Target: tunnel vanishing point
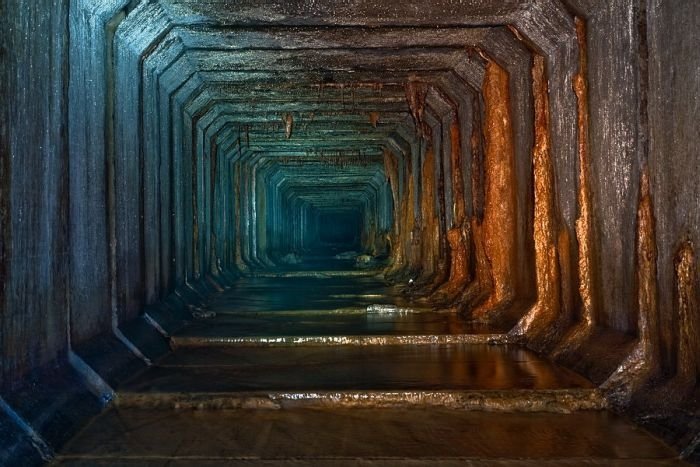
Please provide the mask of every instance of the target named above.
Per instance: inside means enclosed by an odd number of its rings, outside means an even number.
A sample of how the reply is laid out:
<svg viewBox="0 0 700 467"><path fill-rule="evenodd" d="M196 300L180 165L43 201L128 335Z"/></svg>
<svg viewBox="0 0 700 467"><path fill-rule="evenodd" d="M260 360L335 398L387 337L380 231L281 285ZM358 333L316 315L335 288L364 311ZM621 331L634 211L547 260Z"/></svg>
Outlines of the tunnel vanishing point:
<svg viewBox="0 0 700 467"><path fill-rule="evenodd" d="M700 2L693 0L480 0L395 1L4 0L0 10L0 465L243 465L387 465L519 459L518 466L560 461L624 465L700 461L700 320L697 257L700 246Z"/></svg>

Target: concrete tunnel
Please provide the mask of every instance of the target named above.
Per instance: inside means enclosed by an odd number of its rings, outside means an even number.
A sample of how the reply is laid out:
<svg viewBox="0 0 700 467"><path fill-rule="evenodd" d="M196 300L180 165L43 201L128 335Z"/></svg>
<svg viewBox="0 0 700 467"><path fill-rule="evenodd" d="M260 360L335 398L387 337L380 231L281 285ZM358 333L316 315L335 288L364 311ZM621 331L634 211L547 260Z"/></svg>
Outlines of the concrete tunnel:
<svg viewBox="0 0 700 467"><path fill-rule="evenodd" d="M692 0L508 0L370 1L53 0L37 3L7 0L0 7L0 455L1 465L155 465L172 460L180 465L288 464L377 465L523 460L540 466L543 461L700 463L699 391L700 319L696 250L700 241L699 43L700 3Z"/></svg>

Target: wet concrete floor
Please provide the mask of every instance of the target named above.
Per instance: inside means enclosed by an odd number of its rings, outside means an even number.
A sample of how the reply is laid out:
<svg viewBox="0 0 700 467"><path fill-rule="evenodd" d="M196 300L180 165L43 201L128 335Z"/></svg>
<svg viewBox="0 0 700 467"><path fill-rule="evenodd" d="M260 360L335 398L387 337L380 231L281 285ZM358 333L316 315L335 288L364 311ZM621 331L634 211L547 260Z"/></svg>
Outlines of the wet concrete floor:
<svg viewBox="0 0 700 467"><path fill-rule="evenodd" d="M241 280L231 289L213 297L208 304L208 310L216 314L214 318L194 322L175 337L175 343L193 343L192 337L202 337L212 343L216 338L292 336L389 336L502 334L508 330L504 327L498 328L467 322L453 313L416 306L404 297L400 287L387 285L381 280L374 277L324 277L249 278Z"/></svg>
<svg viewBox="0 0 700 467"><path fill-rule="evenodd" d="M340 409L326 410L296 409L284 410L182 411L111 410L97 419L64 449L56 464L64 466L111 465L187 466L204 465L587 465L675 465L674 453L662 443L638 428L615 416L602 412L581 412L571 415L545 413L521 414L498 414L431 409L395 410Z"/></svg>
<svg viewBox="0 0 700 467"><path fill-rule="evenodd" d="M625 420L601 410L603 401L587 379L515 345L487 345L485 339L468 340L469 336L496 337L508 330L473 326L451 313L413 308L398 290L373 277L326 277L243 278L235 287L212 298L207 308L217 314L212 319L196 320L172 340L174 351L141 374L135 375L118 389L116 402L65 447L56 461L57 465L191 466L224 465L586 465L669 465L677 463L674 452L655 438Z"/></svg>
<svg viewBox="0 0 700 467"><path fill-rule="evenodd" d="M123 387L124 392L220 392L260 390L363 390L386 389L426 390L447 389L536 389L591 388L592 384L579 375L551 363L524 349L512 346L476 345L463 344L459 345L438 345L340 346L328 348L316 346L282 347L265 348L260 347L200 348L178 350L156 366Z"/></svg>

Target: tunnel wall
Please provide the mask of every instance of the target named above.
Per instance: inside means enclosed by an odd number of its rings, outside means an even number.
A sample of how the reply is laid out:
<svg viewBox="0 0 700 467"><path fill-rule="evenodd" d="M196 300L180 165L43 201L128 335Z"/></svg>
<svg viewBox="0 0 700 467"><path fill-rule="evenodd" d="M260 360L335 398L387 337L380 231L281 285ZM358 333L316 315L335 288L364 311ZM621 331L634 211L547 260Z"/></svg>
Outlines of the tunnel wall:
<svg viewBox="0 0 700 467"><path fill-rule="evenodd" d="M700 51L696 34L690 32L700 30L700 3L694 2L651 0L647 6L647 26L649 85L648 99L649 107L649 165L655 202L659 267L658 272L662 336L665 351L664 360L667 365L673 367L675 354L675 343L678 339L678 324L674 265L682 242L690 241L696 252L700 241L700 185L697 180L700 173L700 127L698 120L700 113ZM696 282L693 286L697 295L699 289Z"/></svg>
<svg viewBox="0 0 700 467"><path fill-rule="evenodd" d="M0 386L9 387L29 370L46 364L66 354L71 284L69 267L71 252L69 237L69 166L67 129L68 1L58 0L30 6L22 1L8 0L1 7L0 67L1 107L0 128L0 299Z"/></svg>
<svg viewBox="0 0 700 467"><path fill-rule="evenodd" d="M636 332L636 296L634 278L634 256L628 253L635 240L635 222L638 194L640 161L644 158L639 142L641 127L640 116L639 22L640 18L636 0L616 0L603 4L588 20L590 126L591 175L595 181L593 185L594 212L600 267L600 286L601 290L600 317L602 324L624 332Z"/></svg>

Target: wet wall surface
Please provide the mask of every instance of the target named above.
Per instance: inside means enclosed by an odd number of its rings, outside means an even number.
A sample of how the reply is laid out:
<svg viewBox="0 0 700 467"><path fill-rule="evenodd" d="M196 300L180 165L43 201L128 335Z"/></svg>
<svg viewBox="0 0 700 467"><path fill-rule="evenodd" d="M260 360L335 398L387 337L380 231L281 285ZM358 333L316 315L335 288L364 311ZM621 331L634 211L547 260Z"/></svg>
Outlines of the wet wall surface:
<svg viewBox="0 0 700 467"><path fill-rule="evenodd" d="M674 300L674 266L679 260L679 252L682 242L689 241L694 245L698 244L699 211L695 208L700 201L700 190L692 175L698 172L700 161L698 154L700 144L695 117L700 109L697 96L700 90L694 65L700 57L695 42L680 31L697 27L698 21L698 5L692 2L672 6L656 2L649 2L648 15L653 18L648 35L649 51L649 161L656 198L657 238L659 246L659 265L660 307L664 310L679 309ZM662 328L676 328L677 317L672 313L663 313L661 324ZM664 344L667 348L672 348L675 337L665 333ZM683 59L674 58L672 54L679 54ZM697 281L693 287L697 291Z"/></svg>
<svg viewBox="0 0 700 467"><path fill-rule="evenodd" d="M2 311L0 321L0 386L8 386L22 373L65 355L67 338L66 333L68 316L66 310L69 293L69 281L68 204L68 171L66 78L67 54L67 1L54 1L40 7L28 7L22 2L9 2L3 6L2 61L2 115L0 153L0 304Z"/></svg>

